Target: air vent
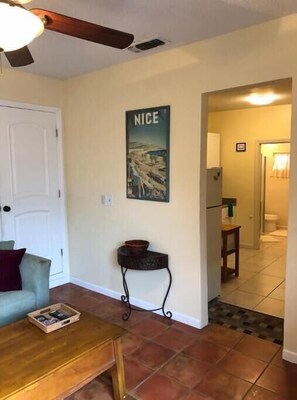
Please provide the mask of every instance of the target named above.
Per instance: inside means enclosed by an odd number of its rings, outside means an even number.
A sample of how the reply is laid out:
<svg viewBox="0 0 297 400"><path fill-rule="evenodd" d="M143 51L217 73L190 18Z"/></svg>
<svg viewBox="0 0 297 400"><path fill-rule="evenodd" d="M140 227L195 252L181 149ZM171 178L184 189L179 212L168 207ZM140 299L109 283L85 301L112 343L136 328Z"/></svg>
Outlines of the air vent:
<svg viewBox="0 0 297 400"><path fill-rule="evenodd" d="M152 49L157 47L162 46L168 43L168 41L167 40L155 38L151 40L139 43L129 47L128 50L132 51L133 52L138 53Z"/></svg>

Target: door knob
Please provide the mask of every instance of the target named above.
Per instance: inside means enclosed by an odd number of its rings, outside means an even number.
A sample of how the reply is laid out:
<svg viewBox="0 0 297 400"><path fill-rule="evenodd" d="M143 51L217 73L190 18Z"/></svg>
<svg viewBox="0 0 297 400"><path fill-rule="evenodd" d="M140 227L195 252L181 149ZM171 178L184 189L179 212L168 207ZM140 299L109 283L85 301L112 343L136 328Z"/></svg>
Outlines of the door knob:
<svg viewBox="0 0 297 400"><path fill-rule="evenodd" d="M11 211L11 207L6 205L3 207L3 211L5 212L7 212Z"/></svg>

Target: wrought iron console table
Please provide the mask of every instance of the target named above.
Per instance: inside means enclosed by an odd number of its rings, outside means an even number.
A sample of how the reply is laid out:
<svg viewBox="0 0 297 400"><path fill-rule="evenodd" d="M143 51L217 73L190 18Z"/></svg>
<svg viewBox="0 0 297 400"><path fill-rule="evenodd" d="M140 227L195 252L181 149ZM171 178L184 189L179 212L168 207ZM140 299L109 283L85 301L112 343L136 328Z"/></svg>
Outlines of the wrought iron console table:
<svg viewBox="0 0 297 400"><path fill-rule="evenodd" d="M170 319L172 317L172 313L169 311L165 312L164 307L171 287L172 281L172 276L168 266L168 255L166 254L150 251L146 251L140 254L131 254L126 246L121 246L117 252L118 259L118 263L121 267L122 276L123 280L123 286L125 294L120 297L122 301L127 304L128 308L128 312L123 314L123 320L128 320L131 314L131 310L140 311L155 311L162 310L162 312L165 317ZM126 279L126 274L129 269L132 270L137 270L148 271L155 270L166 269L169 275L169 284L161 307L155 309L147 310L142 309L133 307L130 302L130 296L128 286Z"/></svg>

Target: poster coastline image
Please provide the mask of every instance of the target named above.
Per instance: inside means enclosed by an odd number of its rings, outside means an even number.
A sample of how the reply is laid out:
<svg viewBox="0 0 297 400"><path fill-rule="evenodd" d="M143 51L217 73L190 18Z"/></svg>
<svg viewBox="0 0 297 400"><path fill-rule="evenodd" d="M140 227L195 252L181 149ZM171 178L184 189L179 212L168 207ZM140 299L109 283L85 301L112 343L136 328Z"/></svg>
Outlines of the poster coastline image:
<svg viewBox="0 0 297 400"><path fill-rule="evenodd" d="M169 200L169 140L170 118L170 106L159 107L129 111L126 112L126 116L127 176L127 198L168 202Z"/></svg>

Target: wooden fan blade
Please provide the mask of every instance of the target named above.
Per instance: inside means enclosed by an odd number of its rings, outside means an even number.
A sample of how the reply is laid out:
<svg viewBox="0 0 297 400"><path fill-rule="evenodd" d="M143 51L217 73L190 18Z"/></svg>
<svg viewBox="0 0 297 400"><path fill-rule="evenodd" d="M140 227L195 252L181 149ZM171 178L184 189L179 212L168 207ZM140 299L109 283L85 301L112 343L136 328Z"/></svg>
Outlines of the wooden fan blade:
<svg viewBox="0 0 297 400"><path fill-rule="evenodd" d="M33 14L45 19L45 28L50 30L68 35L86 40L105 45L121 49L128 47L133 42L134 38L132 34L97 25L92 23L67 16L50 11L47 10L34 8L30 10Z"/></svg>
<svg viewBox="0 0 297 400"><path fill-rule="evenodd" d="M27 46L24 47L17 50L4 52L9 62L12 67L19 67L28 65L34 63L34 61L32 56Z"/></svg>

